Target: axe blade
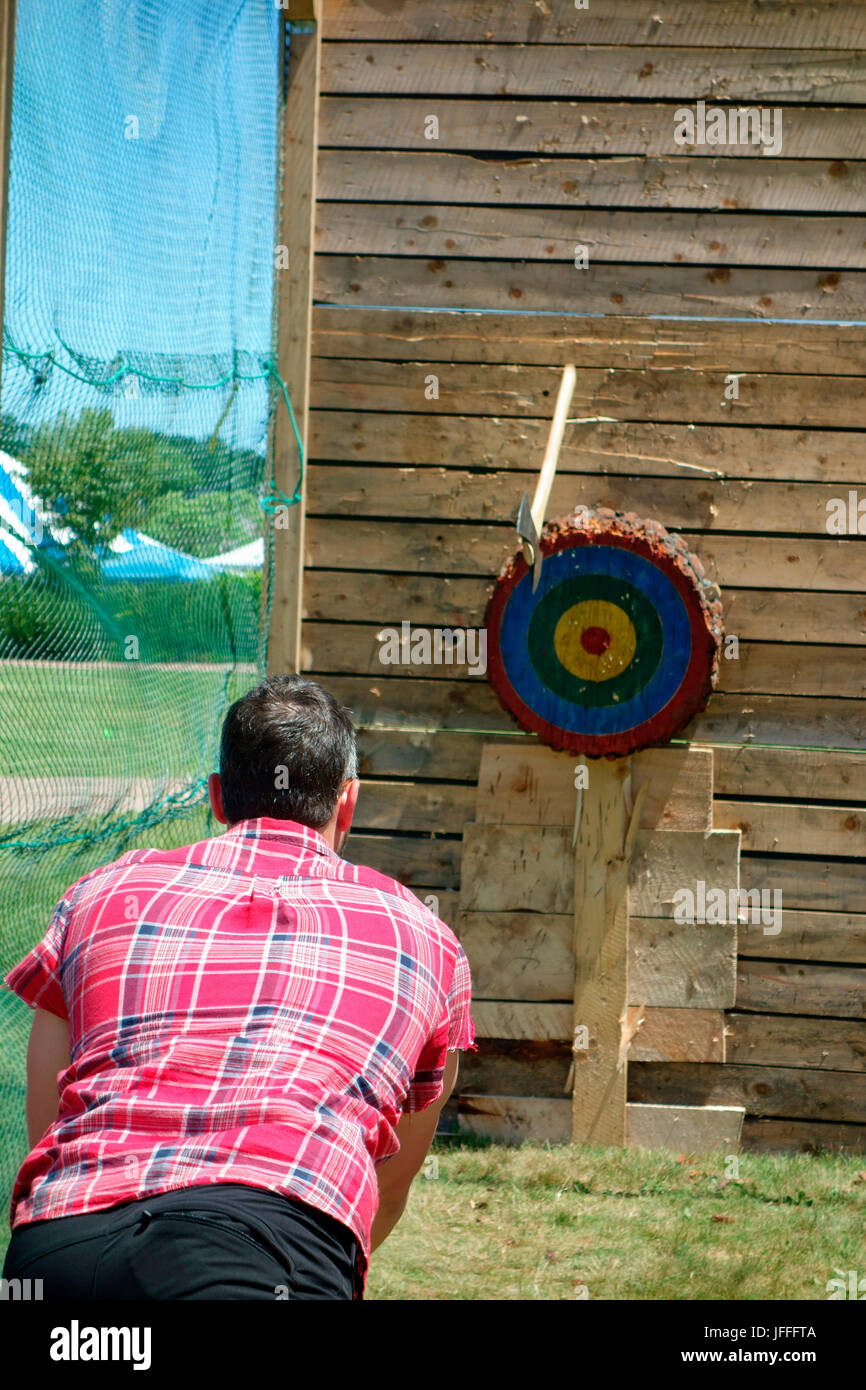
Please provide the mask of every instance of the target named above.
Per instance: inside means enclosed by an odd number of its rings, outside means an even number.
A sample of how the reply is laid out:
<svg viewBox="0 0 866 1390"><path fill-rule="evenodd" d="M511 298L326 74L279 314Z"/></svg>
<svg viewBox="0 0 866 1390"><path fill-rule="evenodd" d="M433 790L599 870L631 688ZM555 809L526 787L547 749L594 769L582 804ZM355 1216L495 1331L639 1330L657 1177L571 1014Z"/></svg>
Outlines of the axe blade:
<svg viewBox="0 0 866 1390"><path fill-rule="evenodd" d="M540 578L542 558L537 530L532 515L528 493L524 493L520 504L517 521L517 532L522 545L523 553L527 565L532 571L532 591L535 592Z"/></svg>

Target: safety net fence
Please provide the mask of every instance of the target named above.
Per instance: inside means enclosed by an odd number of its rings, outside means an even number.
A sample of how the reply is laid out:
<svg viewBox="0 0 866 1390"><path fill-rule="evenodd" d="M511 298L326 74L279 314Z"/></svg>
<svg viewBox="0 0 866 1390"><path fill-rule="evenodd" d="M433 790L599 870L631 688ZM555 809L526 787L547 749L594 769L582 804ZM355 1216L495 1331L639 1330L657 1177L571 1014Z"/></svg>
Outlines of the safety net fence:
<svg viewBox="0 0 866 1390"><path fill-rule="evenodd" d="M181 845L218 830L207 809L206 777L216 764L219 724L228 704L263 675L269 603L266 581L274 414L281 399L292 410L275 367L274 255L281 210L280 116L288 55L281 12L272 0L69 0L18 0L12 111L0 431L0 967L5 974L41 937L68 884L139 845ZM26 1152L25 1061L31 1011L6 989L0 990L3 1236L14 1175Z"/></svg>

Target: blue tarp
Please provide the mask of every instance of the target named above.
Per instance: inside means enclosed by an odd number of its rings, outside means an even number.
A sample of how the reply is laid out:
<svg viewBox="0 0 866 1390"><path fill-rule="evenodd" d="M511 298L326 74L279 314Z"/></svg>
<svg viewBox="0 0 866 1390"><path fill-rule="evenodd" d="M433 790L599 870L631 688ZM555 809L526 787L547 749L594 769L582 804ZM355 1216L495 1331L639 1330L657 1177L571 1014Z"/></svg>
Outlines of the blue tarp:
<svg viewBox="0 0 866 1390"><path fill-rule="evenodd" d="M151 580L188 581L214 578L215 570L204 561L175 550L131 528L127 528L110 547L112 554L101 563L102 574L107 581L130 581Z"/></svg>

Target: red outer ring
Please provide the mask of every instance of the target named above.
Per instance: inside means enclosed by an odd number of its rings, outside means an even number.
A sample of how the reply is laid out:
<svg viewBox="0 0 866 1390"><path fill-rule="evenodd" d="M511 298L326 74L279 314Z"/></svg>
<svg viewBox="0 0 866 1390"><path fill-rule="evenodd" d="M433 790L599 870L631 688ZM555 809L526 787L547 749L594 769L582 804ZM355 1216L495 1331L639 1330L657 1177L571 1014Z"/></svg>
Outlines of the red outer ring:
<svg viewBox="0 0 866 1390"><path fill-rule="evenodd" d="M589 735L567 730L541 718L518 696L505 672L499 641L500 626L508 596L529 570L519 549L502 570L488 604L485 617L487 636L487 675L504 709L524 727L554 749L598 757L619 757L649 746L668 741L705 707L717 680L720 633L711 608L702 597L694 581L671 554L666 554L643 535L618 533L612 530L579 531L567 517L563 522L550 524L570 529L547 529L539 541L542 557L579 545L613 545L639 554L664 572L682 597L688 614L691 634L691 658L679 687L664 707L651 718L627 730L608 735ZM652 527L661 539L672 540L660 526ZM699 561L689 555L688 562L699 568Z"/></svg>

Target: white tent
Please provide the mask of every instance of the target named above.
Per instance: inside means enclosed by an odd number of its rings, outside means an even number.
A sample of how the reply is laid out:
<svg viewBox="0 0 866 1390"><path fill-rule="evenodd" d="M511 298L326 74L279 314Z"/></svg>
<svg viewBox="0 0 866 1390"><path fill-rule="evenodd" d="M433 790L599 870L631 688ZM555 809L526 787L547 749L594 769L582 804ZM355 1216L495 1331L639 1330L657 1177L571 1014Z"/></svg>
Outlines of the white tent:
<svg viewBox="0 0 866 1390"><path fill-rule="evenodd" d="M207 558L205 562L217 570L236 571L251 569L261 569L264 563L264 541L262 537L227 552Z"/></svg>

